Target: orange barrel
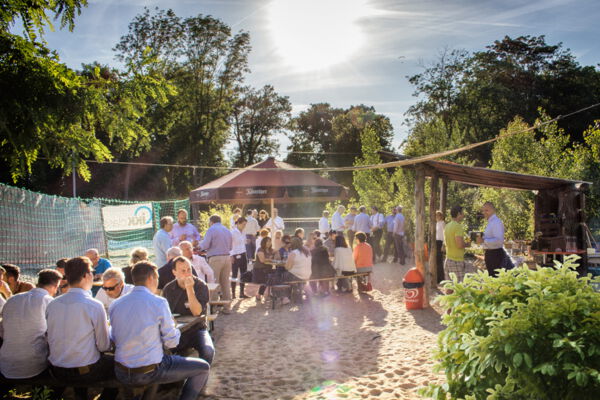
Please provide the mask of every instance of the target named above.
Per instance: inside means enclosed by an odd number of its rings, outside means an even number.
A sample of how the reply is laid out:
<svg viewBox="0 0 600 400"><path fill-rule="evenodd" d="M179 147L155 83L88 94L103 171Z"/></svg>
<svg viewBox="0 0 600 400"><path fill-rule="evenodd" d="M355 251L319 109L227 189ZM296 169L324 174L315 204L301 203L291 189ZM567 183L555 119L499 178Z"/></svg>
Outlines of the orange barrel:
<svg viewBox="0 0 600 400"><path fill-rule="evenodd" d="M409 270L406 274L403 279L403 283L405 298L405 305L408 310L415 309L423 309L424 288L423 290L424 280L423 276L419 270L416 267Z"/></svg>

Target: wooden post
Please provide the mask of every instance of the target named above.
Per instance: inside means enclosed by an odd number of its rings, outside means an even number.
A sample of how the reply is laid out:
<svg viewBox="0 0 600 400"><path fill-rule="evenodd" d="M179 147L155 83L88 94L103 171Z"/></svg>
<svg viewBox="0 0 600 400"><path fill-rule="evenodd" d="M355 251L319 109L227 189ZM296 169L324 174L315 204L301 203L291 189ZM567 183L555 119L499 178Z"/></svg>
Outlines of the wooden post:
<svg viewBox="0 0 600 400"><path fill-rule="evenodd" d="M417 268L422 274L425 280L423 307L425 308L429 307L429 292L430 288L429 283L429 277L425 270L425 258L424 254L425 234L425 195L424 190L425 176L423 166L417 166L416 169L415 192L415 215L416 219L415 234L415 263Z"/></svg>
<svg viewBox="0 0 600 400"><path fill-rule="evenodd" d="M431 288L435 288L437 283L437 254L436 231L436 227L437 219L436 221L437 202L439 181L437 172L433 172L431 179L431 187L429 207L429 216L430 220L429 231L429 260L428 265Z"/></svg>
<svg viewBox="0 0 600 400"><path fill-rule="evenodd" d="M448 216L446 215L447 203L447 191L448 183L446 178L441 178L440 197L440 205L439 209L443 212L444 216L444 220Z"/></svg>

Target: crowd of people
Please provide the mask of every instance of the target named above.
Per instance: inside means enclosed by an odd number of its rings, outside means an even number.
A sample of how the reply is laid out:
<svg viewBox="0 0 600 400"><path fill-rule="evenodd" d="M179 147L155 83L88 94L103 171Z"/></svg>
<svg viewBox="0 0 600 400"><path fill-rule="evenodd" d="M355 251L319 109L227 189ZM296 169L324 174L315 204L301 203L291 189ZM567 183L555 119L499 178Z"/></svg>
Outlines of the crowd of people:
<svg viewBox="0 0 600 400"><path fill-rule="evenodd" d="M404 234L404 218L401 207L395 207L386 217L375 207L353 207L344 216L345 207L340 205L329 220L329 212L324 211L318 229L306 234L303 228L296 228L292 235L284 233L285 224L275 208L271 218L265 210L235 210L228 228L223 225L219 215L209 217L209 227L203 237L188 220L187 210L178 210L176 223L170 215L160 219L160 228L153 237L155 263L150 262L148 249L136 248L131 252L129 266L122 268L114 267L94 249L87 250L84 255L58 260L54 269L44 269L38 273L36 286L21 279L19 266L5 263L0 269L0 374L4 381L0 397L21 379L51 377L74 386L77 399L88 398L85 384L115 378L127 385L137 386L146 384L184 381L180 399L196 399L205 386L215 351L205 320L181 334L172 315L205 316L210 295L207 283L218 283L223 306L222 314L230 314L232 297L246 298L245 283L250 282L261 285L255 299L261 301L270 282L276 278L280 282L311 281L305 288L307 295L328 296L336 284L338 293L353 292L353 283L345 276L371 272L376 261L386 261L393 254L393 262L405 263ZM445 225L443 212L437 212L436 241L440 255L445 251L445 261L438 276L448 277L453 272L461 281L465 273L464 251L468 243L462 223L465 214L460 206L453 206L450 212L452 221ZM485 232L475 240L485 248L485 261L492 276L502 264L504 227L491 203L485 203L481 211L488 221ZM357 278L359 291L368 291L372 287L367 275ZM101 399L114 399L118 392L113 388L104 388ZM199 357L182 357L190 349L195 349ZM64 389L53 388L53 397L58 398Z"/></svg>

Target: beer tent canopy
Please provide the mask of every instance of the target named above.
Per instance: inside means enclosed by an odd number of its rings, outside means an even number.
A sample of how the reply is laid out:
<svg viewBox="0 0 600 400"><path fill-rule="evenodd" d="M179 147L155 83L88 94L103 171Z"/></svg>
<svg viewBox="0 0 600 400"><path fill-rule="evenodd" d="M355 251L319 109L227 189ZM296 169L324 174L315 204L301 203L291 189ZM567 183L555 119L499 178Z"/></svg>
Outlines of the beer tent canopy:
<svg viewBox="0 0 600 400"><path fill-rule="evenodd" d="M226 175L195 189L190 192L190 204L213 203L221 203L244 204L276 201L278 203L291 203L315 201L327 202L347 198L347 189L341 185L310 171L300 170L293 166L270 157L264 161Z"/></svg>

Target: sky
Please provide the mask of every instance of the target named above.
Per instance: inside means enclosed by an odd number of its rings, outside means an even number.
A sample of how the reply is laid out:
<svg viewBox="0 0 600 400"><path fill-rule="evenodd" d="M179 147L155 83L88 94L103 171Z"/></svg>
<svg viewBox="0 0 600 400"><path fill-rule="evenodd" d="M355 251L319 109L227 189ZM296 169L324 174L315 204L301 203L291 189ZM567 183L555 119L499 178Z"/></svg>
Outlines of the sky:
<svg viewBox="0 0 600 400"><path fill-rule="evenodd" d="M422 71L425 65L435 62L437 55L445 48L478 51L507 35L513 37L521 35L545 35L548 44L563 43L582 65L599 65L600 59L600 6L597 0L377 0L92 0L75 21L75 31L59 30L45 34L49 47L57 51L62 61L76 70L83 63L97 62L119 67L113 48L127 31L129 22L145 8L173 9L178 16L212 15L229 25L234 32L245 31L250 33L252 49L249 58L250 73L246 76L246 83L258 88L270 83L278 93L289 97L295 115L315 103L327 102L336 107L346 108L352 105L365 104L390 118L394 128L394 146L398 147L406 137L409 128L404 124L404 113L417 100L413 95L414 89L406 78ZM285 155L286 138L281 137L281 155Z"/></svg>

